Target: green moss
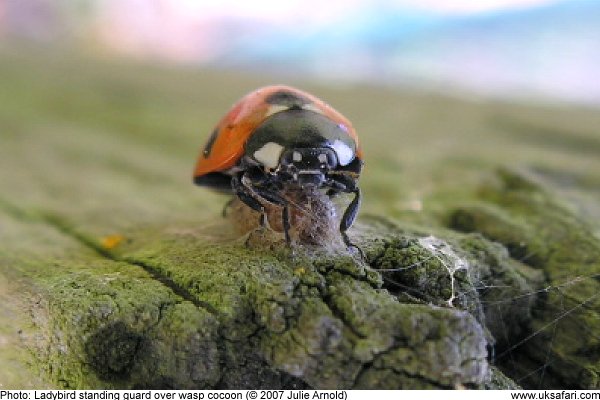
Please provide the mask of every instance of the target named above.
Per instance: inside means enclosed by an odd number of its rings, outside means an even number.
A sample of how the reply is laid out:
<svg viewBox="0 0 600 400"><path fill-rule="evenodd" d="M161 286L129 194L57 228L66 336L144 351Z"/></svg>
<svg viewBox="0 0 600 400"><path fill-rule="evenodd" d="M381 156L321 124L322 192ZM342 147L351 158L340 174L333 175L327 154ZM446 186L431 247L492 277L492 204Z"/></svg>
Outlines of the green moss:
<svg viewBox="0 0 600 400"><path fill-rule="evenodd" d="M351 387L358 383L358 376L368 370L374 359L395 347L406 346L410 351L429 340L435 341L443 338L422 332L420 328L439 330L444 324L444 312L451 318L465 319L475 326L477 322L469 314L458 314L452 309L432 311L424 305L418 312L399 303L397 297L380 288L381 282L379 275L357 259L344 255L296 255L249 249L236 242L216 246L208 241L198 241L194 230L174 235L164 230L150 234L146 231L126 233L130 241L119 249L118 257L153 270L162 276L166 276L183 291L209 306L220 323L219 332L226 341L230 353L248 351L245 357L263 359L269 367L300 378L312 387ZM454 380L480 386L485 380L486 360L485 339L482 328L470 328L464 332L479 332L477 337L483 345L456 350L442 348L451 344L436 344L436 350L457 355L447 360L446 368L458 371L454 378L447 378L440 372L427 379L441 387L454 385ZM433 311L439 320L435 328L415 326L412 320ZM478 374L470 375L472 367L462 370L459 361L462 357L477 360ZM411 386L411 374L398 374L395 384ZM244 370L242 365L229 365L228 371ZM251 346L254 342L261 343L256 349Z"/></svg>
<svg viewBox="0 0 600 400"><path fill-rule="evenodd" d="M491 371L492 373L490 382L486 385L486 389L497 390L518 390L522 388L512 380L502 373L498 368L492 367Z"/></svg>
<svg viewBox="0 0 600 400"><path fill-rule="evenodd" d="M456 246L470 264L468 279L475 287L478 297L478 306L470 308L484 314L475 314L484 318L485 326L492 335L495 348L503 348L509 345L516 338L522 337L530 328L530 323L536 300L536 292L543 287L544 281L543 273L526 265L520 263L511 258L506 248L498 244L485 239L479 234L470 234L456 239Z"/></svg>
<svg viewBox="0 0 600 400"><path fill-rule="evenodd" d="M450 283L446 262L458 262L448 252L431 259L431 249L424 249L421 239L403 237L392 231L374 241L381 245L380 250L372 247L370 265L344 254L297 255L250 249L236 242L215 244L209 241L198 241L195 230L181 232L166 228L147 229L123 233L127 240L113 252L90 253L84 262L58 260L62 273L45 273L34 275L43 289L43 301L36 309L40 329L44 334L42 357L47 375L65 387L241 387L267 385L271 387L372 388L393 377L390 384L396 387L479 387L489 380L485 329L477 317L445 305ZM419 279L439 306L401 304L400 297L381 288L381 275L374 269L379 263L400 263L425 260L422 271L406 279ZM60 231L95 249L93 240L60 223ZM436 239L436 246L446 249L446 244ZM439 354L449 355L440 360Z"/></svg>
<svg viewBox="0 0 600 400"><path fill-rule="evenodd" d="M67 276L54 277L47 282L45 306L36 312L47 314L48 326L40 326L46 333L46 370L55 380L63 382L66 387L104 387L123 388L146 387L212 387L220 378L219 358L216 341L216 321L211 314L182 300L152 279L134 278L125 272L131 266L121 265L122 271L107 272L96 261L94 271L72 273ZM199 369L202 373L190 374Z"/></svg>
<svg viewBox="0 0 600 400"><path fill-rule="evenodd" d="M449 227L463 232L477 232L492 240L502 243L508 250L514 259L521 260L532 266L539 266L543 264L543 258L547 250L543 243L535 236L531 226L521 219L512 217L506 211L501 208L481 202L458 207L451 212L449 219Z"/></svg>
<svg viewBox="0 0 600 400"><path fill-rule="evenodd" d="M550 192L538 182L524 174L508 170L501 170L498 183L483 186L479 198L487 204L481 205L460 206L450 213L450 223L453 228L479 233L506 246L513 258L540 270L544 279L537 279L539 288L546 288L530 295L538 300L528 329L520 329L527 339L517 344L520 359L531 358L534 363L545 364L547 359L552 359L552 363L542 369L551 385L563 386L597 387L600 368L597 337L590 333L600 331L600 282L597 277L600 273L600 242L586 222L581 220L563 204L555 200ZM524 272L526 268L518 268L524 279L531 279L531 272ZM532 381L540 378L533 374ZM521 311L514 315L523 316ZM505 371L510 367L504 364Z"/></svg>

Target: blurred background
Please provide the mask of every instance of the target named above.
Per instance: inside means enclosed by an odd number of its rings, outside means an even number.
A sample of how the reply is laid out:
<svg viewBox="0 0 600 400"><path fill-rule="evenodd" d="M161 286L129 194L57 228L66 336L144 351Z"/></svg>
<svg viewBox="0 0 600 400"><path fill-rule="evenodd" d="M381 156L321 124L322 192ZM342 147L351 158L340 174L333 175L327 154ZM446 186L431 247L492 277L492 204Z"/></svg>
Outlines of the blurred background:
<svg viewBox="0 0 600 400"><path fill-rule="evenodd" d="M221 116L244 94L266 84L283 83L301 87L330 103L353 122L365 149L367 165L361 184L366 195L363 210L405 218L405 211L427 211L445 189L466 192L465 179L479 171L507 164L541 171L561 192L584 193L572 202L600 226L598 195L600 163L600 78L600 3L596 0L305 0L244 2L229 0L0 0L0 149L5 173L0 181L21 201L61 209L72 197L81 207L68 210L89 217L89 212L105 213L105 206L96 204L122 191L118 203L128 212L142 213L146 221L160 215L170 219L178 209L183 217L203 202L212 215L221 203L210 192L190 187L190 174L199 150ZM114 224L137 223L139 218L121 218L115 213ZM90 181L85 167L93 168L95 179ZM102 192L89 197L90 190Z"/></svg>
<svg viewBox="0 0 600 400"><path fill-rule="evenodd" d="M70 200L82 205L68 210L88 220L90 213L105 214L109 198L117 196L125 213L142 213L140 218L107 217L115 226L136 225L139 221L174 217L178 210L184 218L201 203L210 214L216 214L221 202L208 191L192 188L189 180L196 156L218 120L240 96L265 84L286 83L312 92L337 108L353 122L364 147L367 166L361 184L365 193L364 211L406 218L405 212L433 210L446 189L456 196L481 177L476 173L502 165L523 166L545 177L600 229L599 187L600 155L600 78L600 3L596 0L306 0L241 2L230 0L0 0L0 145L4 192L27 204L62 210Z"/></svg>
<svg viewBox="0 0 600 400"><path fill-rule="evenodd" d="M515 98L554 100L597 104L600 100L600 81L597 77L600 60L600 4L597 0L333 0L329 1L307 0L241 2L233 0L0 0L0 36L3 40L24 39L39 44L74 48L89 53L206 67L312 77L330 82L368 82L372 84L405 86Z"/></svg>

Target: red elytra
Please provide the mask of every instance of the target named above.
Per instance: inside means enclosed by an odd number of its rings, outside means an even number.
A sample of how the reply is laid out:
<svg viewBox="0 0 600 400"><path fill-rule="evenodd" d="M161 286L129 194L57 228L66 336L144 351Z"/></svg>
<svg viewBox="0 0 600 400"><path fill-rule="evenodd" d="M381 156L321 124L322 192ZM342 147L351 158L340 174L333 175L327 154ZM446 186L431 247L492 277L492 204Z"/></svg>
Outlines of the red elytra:
<svg viewBox="0 0 600 400"><path fill-rule="evenodd" d="M347 133L356 143L356 157L362 159L362 151L358 145L358 137L349 120L340 113L313 95L295 88L284 85L273 85L260 88L248 94L238 101L224 117L220 120L199 157L194 172L194 179L210 173L226 171L235 166L244 154L246 142L260 124L276 113L287 110L279 104L272 104L267 101L270 97L279 93L290 93L300 98L309 100L301 107L318 113L343 126L347 129Z"/></svg>

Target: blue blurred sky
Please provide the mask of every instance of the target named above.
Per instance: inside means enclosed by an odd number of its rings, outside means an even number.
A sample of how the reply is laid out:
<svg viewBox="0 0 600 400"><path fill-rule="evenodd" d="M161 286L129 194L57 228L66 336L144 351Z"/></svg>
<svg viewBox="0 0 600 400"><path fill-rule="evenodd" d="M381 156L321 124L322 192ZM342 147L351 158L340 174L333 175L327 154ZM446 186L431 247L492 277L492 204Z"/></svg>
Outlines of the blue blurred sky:
<svg viewBox="0 0 600 400"><path fill-rule="evenodd" d="M163 0L0 0L0 36L23 36L46 43L69 42L94 51L214 67L238 68L277 74L297 74L344 82L364 81L388 85L403 85L514 97L544 97L600 104L600 79L596 78L600 65L600 0L378 0L374 1L360 0L223 1Z"/></svg>

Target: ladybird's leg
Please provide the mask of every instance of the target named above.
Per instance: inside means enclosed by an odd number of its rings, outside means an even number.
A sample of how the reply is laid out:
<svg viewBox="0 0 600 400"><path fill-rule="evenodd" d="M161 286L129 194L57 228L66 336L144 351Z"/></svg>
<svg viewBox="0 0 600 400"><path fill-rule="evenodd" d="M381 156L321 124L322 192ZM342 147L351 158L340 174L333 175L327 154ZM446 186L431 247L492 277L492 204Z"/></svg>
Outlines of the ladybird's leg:
<svg viewBox="0 0 600 400"><path fill-rule="evenodd" d="M346 209L340 221L340 233L346 246L356 248L364 260L365 257L364 252L356 245L351 242L346 232L351 227L355 220L359 210L361 201L361 192L359 186L358 188L355 175L351 173L344 174L331 175L326 184L334 190L355 194L353 199Z"/></svg>
<svg viewBox="0 0 600 400"><path fill-rule="evenodd" d="M328 174L328 179L325 184L329 188L326 194L331 198L336 196L340 193L349 193L354 192L357 185L357 180L364 164L362 160L355 158L350 164L339 170L333 171Z"/></svg>
<svg viewBox="0 0 600 400"><path fill-rule="evenodd" d="M345 191L347 191L347 189L346 185L334 179L331 179L331 178L326 181L325 186L328 187L326 194L329 198L332 198L337 196L341 193Z"/></svg>
<svg viewBox="0 0 600 400"><path fill-rule="evenodd" d="M356 188L354 192L355 196L351 203L346 209L343 215L340 225L340 232L342 236L343 240L347 247L352 247L356 249L359 253L362 259L365 260L366 256L361 248L353 243L351 241L346 232L353 223L356 218L360 206L361 198L361 193L359 188Z"/></svg>
<svg viewBox="0 0 600 400"><path fill-rule="evenodd" d="M243 173L242 176L234 176L232 179L232 188L234 192L241 201L252 209L260 213L259 223L262 228L267 226L266 212L265 208L259 200L255 197L253 192L250 188L243 184Z"/></svg>
<svg viewBox="0 0 600 400"><path fill-rule="evenodd" d="M357 215L361 199L361 192L354 174L347 173L332 175L327 183L332 189L347 193L354 193L354 198L346 209L343 215L340 226L340 230L344 232L352 225Z"/></svg>
<svg viewBox="0 0 600 400"><path fill-rule="evenodd" d="M290 220L289 209L287 204L283 206L282 213L282 220L284 231L286 242L289 248L290 246L291 248L291 238L289 233L290 227L291 229Z"/></svg>
<svg viewBox="0 0 600 400"><path fill-rule="evenodd" d="M288 246L291 246L291 238L289 232L291 228L289 210L289 202L284 198L274 191L259 187L255 187L254 189L258 195L270 202L281 207L282 207L282 225L283 225L286 242Z"/></svg>
<svg viewBox="0 0 600 400"><path fill-rule="evenodd" d="M349 240L345 232L352 225L355 220L360 206L361 198L361 193L359 188L357 188L353 191L354 195L354 198L348 206L345 211L342 217L340 225L340 230L344 238L345 243L349 245Z"/></svg>

